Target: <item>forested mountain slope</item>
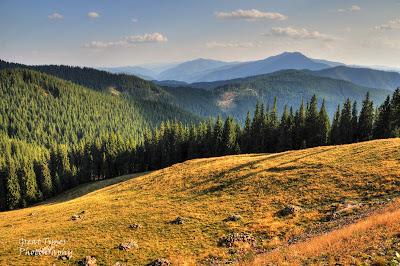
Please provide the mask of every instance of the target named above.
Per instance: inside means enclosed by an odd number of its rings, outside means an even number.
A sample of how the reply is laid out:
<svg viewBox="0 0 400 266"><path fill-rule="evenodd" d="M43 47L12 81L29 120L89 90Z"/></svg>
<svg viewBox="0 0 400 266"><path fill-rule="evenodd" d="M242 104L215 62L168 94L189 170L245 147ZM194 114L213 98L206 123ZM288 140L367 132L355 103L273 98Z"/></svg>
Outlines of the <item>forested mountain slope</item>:
<svg viewBox="0 0 400 266"><path fill-rule="evenodd" d="M90 68L73 67L60 65L29 66L20 64L11 63L0 60L0 69L9 68L25 68L34 70L61 78L83 86L93 90L102 92L107 94L116 93L122 98L138 100L147 100L170 104L183 108L191 112L204 116L216 116L220 111L213 100L209 100L210 95L203 93L199 90L193 93L191 90L178 91L174 89L165 89L155 84L132 75L120 74L115 74Z"/></svg>
<svg viewBox="0 0 400 266"><path fill-rule="evenodd" d="M89 139L108 134L112 132L117 132L123 136L131 138L138 142L142 139L146 124L151 128L166 120L171 120L175 118L184 123L188 123L201 120L200 117L170 104L145 100L127 99L117 95L100 93L50 75L27 69L5 69L0 71L0 130L10 137L49 147L51 142L76 144L81 140Z"/></svg>
<svg viewBox="0 0 400 266"><path fill-rule="evenodd" d="M298 107L300 99L306 100L311 98L313 94L316 94L320 104L325 98L328 115L332 117L334 112L337 108L338 104L342 104L348 98L355 100L360 103L363 99L368 91L375 104L381 104L392 91L386 90L363 87L359 86L347 81L323 77L314 76L298 70L284 70L273 73L234 80L230 83L225 84L212 90L218 97L219 106L226 112L238 119L244 119L243 114L254 106L257 101L264 102L266 107L268 105L272 106L275 96L278 100L278 110L281 112L286 104L290 106Z"/></svg>

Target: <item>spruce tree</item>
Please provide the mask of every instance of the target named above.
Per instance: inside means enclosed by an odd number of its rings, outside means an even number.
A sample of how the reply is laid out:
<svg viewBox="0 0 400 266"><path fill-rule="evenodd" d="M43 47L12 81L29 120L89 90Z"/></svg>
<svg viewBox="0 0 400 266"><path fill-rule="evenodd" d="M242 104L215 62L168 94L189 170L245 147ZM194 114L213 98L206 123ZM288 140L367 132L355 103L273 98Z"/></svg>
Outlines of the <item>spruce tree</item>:
<svg viewBox="0 0 400 266"><path fill-rule="evenodd" d="M253 152L261 152L263 149L263 139L265 132L263 129L264 121L264 107L263 109L264 103L260 106L259 102L257 102L256 107L251 125L251 134L250 134L252 142L252 145L250 149Z"/></svg>
<svg viewBox="0 0 400 266"><path fill-rule="evenodd" d="M339 125L340 139L340 144L347 144L352 142L353 137L352 118L351 103L350 99L347 99L343 106L342 112L340 117L341 117Z"/></svg>
<svg viewBox="0 0 400 266"><path fill-rule="evenodd" d="M214 127L213 139L214 147L214 156L220 156L222 153L223 155L223 130L224 126L220 116L218 114L217 120Z"/></svg>
<svg viewBox="0 0 400 266"><path fill-rule="evenodd" d="M251 122L250 111L248 111L247 114L243 130L243 134L241 140L241 144L240 146L243 153L247 153L250 152L252 145L252 140L253 140L251 136L252 133L251 128Z"/></svg>
<svg viewBox="0 0 400 266"><path fill-rule="evenodd" d="M340 111L340 106L339 104L333 118L331 131L330 136L330 143L333 144L341 144L340 129L341 114Z"/></svg>
<svg viewBox="0 0 400 266"><path fill-rule="evenodd" d="M14 160L8 157L5 170L6 176L6 186L7 204L9 209L12 210L16 208L20 207L21 202L22 198L21 194L22 192L19 184L16 167Z"/></svg>
<svg viewBox="0 0 400 266"><path fill-rule="evenodd" d="M291 131L290 118L289 116L288 107L289 106L285 105L283 113L281 117L280 122L278 128L278 140L277 151L284 151L289 149L292 147L289 147L290 143L291 135L290 137Z"/></svg>
<svg viewBox="0 0 400 266"><path fill-rule="evenodd" d="M239 122L237 122L235 128L236 140L235 149L235 155L236 154L240 154L241 152L240 146L242 142L242 140L243 134L242 129ZM238 147L236 147L237 144ZM240 153L236 153L236 152L238 152ZM236 149L239 148L238 150Z"/></svg>
<svg viewBox="0 0 400 266"><path fill-rule="evenodd" d="M305 144L305 120L306 118L305 114L304 101L302 98L301 104L299 110L296 111L294 119L294 126L293 130L294 140L294 147L295 149L299 149L305 147L304 142Z"/></svg>
<svg viewBox="0 0 400 266"><path fill-rule="evenodd" d="M310 102L306 111L305 128L305 139L307 147L314 147L318 145L319 144L318 137L318 133L319 115L317 107L317 99L315 93L312 97Z"/></svg>
<svg viewBox="0 0 400 266"><path fill-rule="evenodd" d="M265 143L263 151L266 152L276 152L277 148L278 140L278 133L279 117L277 107L277 99L275 96L274 101L274 103L272 109L268 114L267 112L267 118L265 126L266 126L265 134L267 135L266 138L266 143Z"/></svg>
<svg viewBox="0 0 400 266"><path fill-rule="evenodd" d="M358 136L360 141L364 141L371 140L372 138L372 134L374 119L374 110L373 103L370 99L370 95L368 91L365 99L362 103L362 107L359 118Z"/></svg>
<svg viewBox="0 0 400 266"><path fill-rule="evenodd" d="M353 143L358 142L359 137L358 134L358 114L357 105L357 101L354 101L352 109L352 124L353 136L352 141Z"/></svg>
<svg viewBox="0 0 400 266"><path fill-rule="evenodd" d="M317 139L317 145L327 145L329 142L330 129L331 127L330 119L327 112L325 104L325 100L323 100L320 110L318 118L318 122Z"/></svg>
<svg viewBox="0 0 400 266"><path fill-rule="evenodd" d="M204 140L202 146L204 149L204 150L201 154L201 156L208 157L212 156L213 146L213 130L212 121L210 117L208 120L208 122L206 128L206 130L204 136ZM199 129L199 135L200 133L200 127Z"/></svg>
<svg viewBox="0 0 400 266"><path fill-rule="evenodd" d="M385 102L380 105L377 111L376 118L376 120L374 124L373 133L373 137L374 139L378 139L389 138L391 134L391 124L390 126L391 118L391 103L390 96L387 96Z"/></svg>
<svg viewBox="0 0 400 266"><path fill-rule="evenodd" d="M43 194L44 198L48 198L52 196L54 191L53 190L53 184L49 167L48 166L48 162L43 158L38 164L38 171L39 171L38 175L39 187Z"/></svg>
<svg viewBox="0 0 400 266"><path fill-rule="evenodd" d="M22 198L23 202L27 204L31 204L36 202L42 199L42 194L38 187L36 176L34 169L33 159L28 157L24 157L22 163L22 164L18 172L20 177L21 182L22 194Z"/></svg>
<svg viewBox="0 0 400 266"><path fill-rule="evenodd" d="M400 137L400 87L395 90L395 91L392 96L392 98L390 106L391 111L390 120L390 128L391 130L390 137Z"/></svg>
<svg viewBox="0 0 400 266"><path fill-rule="evenodd" d="M235 153L236 137L235 124L233 119L229 115L226 119L224 124L223 135L222 142L223 140L223 155L228 155L233 154Z"/></svg>
<svg viewBox="0 0 400 266"><path fill-rule="evenodd" d="M189 160L190 159L191 159L199 157L198 150L197 152L198 146L197 131L196 127L192 122L190 126L189 138L188 142L189 142L187 155Z"/></svg>

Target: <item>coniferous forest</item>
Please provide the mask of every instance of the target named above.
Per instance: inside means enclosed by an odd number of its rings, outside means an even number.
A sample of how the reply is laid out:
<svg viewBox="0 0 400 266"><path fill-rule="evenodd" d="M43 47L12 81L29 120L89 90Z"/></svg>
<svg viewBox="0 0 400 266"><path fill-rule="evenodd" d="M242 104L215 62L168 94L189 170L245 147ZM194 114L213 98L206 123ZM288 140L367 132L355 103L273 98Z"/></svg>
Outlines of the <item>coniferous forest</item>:
<svg viewBox="0 0 400 266"><path fill-rule="evenodd" d="M396 90L384 103L376 108L368 93L362 103L353 102L349 99L337 108L332 121L326 109L324 100L320 105L315 94L308 102L302 101L296 109L287 105L280 116L277 109L278 98L271 107L258 102L253 112L248 112L244 126L229 116L223 121L219 115L217 119L204 119L171 105L142 100L122 99L112 95L103 94L46 74L26 69L5 69L0 72L0 93L1 97L0 112L0 210L6 210L24 207L51 197L85 182L110 178L126 174L162 168L188 159L246 153L270 153L333 144L344 144L380 138L398 137L400 133L400 89Z"/></svg>

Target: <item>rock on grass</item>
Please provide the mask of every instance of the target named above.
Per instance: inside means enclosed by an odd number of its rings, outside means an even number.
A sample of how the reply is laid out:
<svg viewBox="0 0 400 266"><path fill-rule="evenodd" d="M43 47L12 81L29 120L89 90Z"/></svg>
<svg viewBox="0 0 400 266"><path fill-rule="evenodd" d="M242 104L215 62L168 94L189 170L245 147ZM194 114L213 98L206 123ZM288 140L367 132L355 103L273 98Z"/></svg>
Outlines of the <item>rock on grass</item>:
<svg viewBox="0 0 400 266"><path fill-rule="evenodd" d="M227 218L227 221L237 221L241 219L243 219L241 218L243 217L238 214L233 214Z"/></svg>
<svg viewBox="0 0 400 266"><path fill-rule="evenodd" d="M79 266L97 266L97 264L96 260L94 256L87 256L83 258L82 261L79 262Z"/></svg>
<svg viewBox="0 0 400 266"><path fill-rule="evenodd" d="M249 233L245 232L240 232L242 233L237 233L230 235L229 236L220 238L218 244L219 246L223 246L230 247L240 243L251 243L255 242L255 237Z"/></svg>
<svg viewBox="0 0 400 266"><path fill-rule="evenodd" d="M124 243L122 243L119 245L119 249L122 250L127 251L134 248L138 248L138 246L137 242L136 242L132 240L129 241Z"/></svg>
<svg viewBox="0 0 400 266"><path fill-rule="evenodd" d="M186 222L186 218L184 217L180 217L180 216L176 218L173 222L174 224L178 224L179 225L187 223Z"/></svg>
<svg viewBox="0 0 400 266"><path fill-rule="evenodd" d="M158 258L149 264L147 265L150 266L170 266L171 264L167 259L163 258Z"/></svg>
<svg viewBox="0 0 400 266"><path fill-rule="evenodd" d="M73 215L71 218L71 220L75 221L78 220L82 219L82 216L80 215Z"/></svg>
<svg viewBox="0 0 400 266"><path fill-rule="evenodd" d="M131 224L129 227L129 228L134 229L138 229L142 228L142 225L140 224Z"/></svg>
<svg viewBox="0 0 400 266"><path fill-rule="evenodd" d="M285 206L285 208L280 211L279 210L279 214L282 216L285 216L298 213L299 212L303 210L301 207L291 204L288 204L290 205Z"/></svg>

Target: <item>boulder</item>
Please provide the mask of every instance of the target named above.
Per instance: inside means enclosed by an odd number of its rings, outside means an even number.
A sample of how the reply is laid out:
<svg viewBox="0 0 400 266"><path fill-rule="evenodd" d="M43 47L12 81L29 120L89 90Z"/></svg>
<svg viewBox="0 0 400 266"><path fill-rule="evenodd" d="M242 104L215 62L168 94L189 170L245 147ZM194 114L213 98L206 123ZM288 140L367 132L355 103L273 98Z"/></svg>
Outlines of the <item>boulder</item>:
<svg viewBox="0 0 400 266"><path fill-rule="evenodd" d="M129 227L129 228L134 229L138 229L142 228L142 225L140 224L131 224Z"/></svg>
<svg viewBox="0 0 400 266"><path fill-rule="evenodd" d="M178 217L172 222L179 225L187 223L186 222L186 218L182 217L178 216L180 217Z"/></svg>
<svg viewBox="0 0 400 266"><path fill-rule="evenodd" d="M292 204L288 204L290 205L285 206L285 208L280 211L279 214L283 216L292 215L290 214L295 214L303 210L301 207L300 207Z"/></svg>
<svg viewBox="0 0 400 266"><path fill-rule="evenodd" d="M82 219L82 216L80 215L74 215L71 217L71 221L72 219L73 221Z"/></svg>
<svg viewBox="0 0 400 266"><path fill-rule="evenodd" d="M72 254L65 254L67 255L62 255L58 256L59 261L60 260L65 260L63 261L67 260L70 260L72 258Z"/></svg>
<svg viewBox="0 0 400 266"><path fill-rule="evenodd" d="M119 249L122 250L127 251L134 248L138 248L138 246L137 242L136 242L132 240L129 241L124 243L122 243L119 245Z"/></svg>
<svg viewBox="0 0 400 266"><path fill-rule="evenodd" d="M233 214L227 218L227 221L237 221L241 219L243 219L241 218L243 217L238 214Z"/></svg>
<svg viewBox="0 0 400 266"><path fill-rule="evenodd" d="M147 265L150 266L170 266L171 264L167 259L163 258L158 258L149 264Z"/></svg>
<svg viewBox="0 0 400 266"><path fill-rule="evenodd" d="M83 258L79 263L80 266L97 266L97 264L96 260L94 256L87 256Z"/></svg>
<svg viewBox="0 0 400 266"><path fill-rule="evenodd" d="M349 201L345 203L342 208L335 211L330 215L328 216L328 220L335 220L340 218L343 216L347 215L357 209L358 209L363 206L363 204L356 201Z"/></svg>
<svg viewBox="0 0 400 266"><path fill-rule="evenodd" d="M220 247L221 246L224 246L229 247L242 243L251 243L255 242L255 237L250 234L251 233L244 232L240 232L242 233L237 233L230 235L229 236L220 238L218 243Z"/></svg>

